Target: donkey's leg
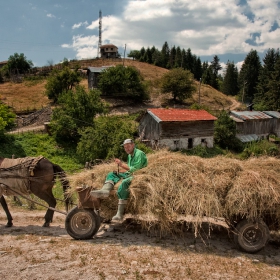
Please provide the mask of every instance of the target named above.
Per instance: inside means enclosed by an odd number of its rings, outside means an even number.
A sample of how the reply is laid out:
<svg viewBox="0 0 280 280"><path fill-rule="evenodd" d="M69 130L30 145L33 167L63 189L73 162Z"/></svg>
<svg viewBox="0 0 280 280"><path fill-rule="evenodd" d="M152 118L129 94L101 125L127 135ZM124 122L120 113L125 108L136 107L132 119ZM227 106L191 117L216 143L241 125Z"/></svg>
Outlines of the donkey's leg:
<svg viewBox="0 0 280 280"><path fill-rule="evenodd" d="M32 192L41 199L48 203L49 207L55 208L56 206L56 200L52 192L52 187L48 189L43 191L38 191L38 189L33 189ZM43 225L43 227L49 227L49 226L53 219L54 211L50 209L49 208L46 212L45 217L45 222Z"/></svg>
<svg viewBox="0 0 280 280"><path fill-rule="evenodd" d="M2 195L0 199L0 203L2 206L4 211L5 211L8 221L6 225L6 227L12 227L13 225L12 221L13 219L8 208L6 201L3 195Z"/></svg>

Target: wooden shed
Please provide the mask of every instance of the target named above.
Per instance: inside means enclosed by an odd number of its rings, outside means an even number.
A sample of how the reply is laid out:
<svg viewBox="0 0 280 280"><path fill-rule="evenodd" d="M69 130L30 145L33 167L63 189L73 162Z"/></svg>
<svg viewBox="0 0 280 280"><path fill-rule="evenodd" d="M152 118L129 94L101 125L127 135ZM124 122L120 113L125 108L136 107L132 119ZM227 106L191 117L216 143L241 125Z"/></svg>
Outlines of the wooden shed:
<svg viewBox="0 0 280 280"><path fill-rule="evenodd" d="M280 113L276 111L264 111L264 113L272 117L271 121L272 123L272 127L271 134L275 134L278 137L280 137Z"/></svg>
<svg viewBox="0 0 280 280"><path fill-rule="evenodd" d="M88 89L92 89L97 87L98 83L98 77L102 71L103 71L109 67L112 67L110 66L103 66L99 67L88 67L87 69L88 85Z"/></svg>
<svg viewBox="0 0 280 280"><path fill-rule="evenodd" d="M237 137L243 142L249 142L263 139L267 139L269 135L273 130L273 124L272 117L267 114L263 112L257 111L230 111L230 117L235 121L237 130Z"/></svg>
<svg viewBox="0 0 280 280"><path fill-rule="evenodd" d="M153 148L162 147L168 147L173 150L189 149L199 145L204 145L208 147L213 147L214 137L214 122L217 118L204 110L173 109L160 109L148 109L140 120L139 127L139 134L142 141Z"/></svg>
<svg viewBox="0 0 280 280"><path fill-rule="evenodd" d="M118 52L118 48L115 45L111 44L108 44L100 46L100 54L101 58L119 58L120 56Z"/></svg>

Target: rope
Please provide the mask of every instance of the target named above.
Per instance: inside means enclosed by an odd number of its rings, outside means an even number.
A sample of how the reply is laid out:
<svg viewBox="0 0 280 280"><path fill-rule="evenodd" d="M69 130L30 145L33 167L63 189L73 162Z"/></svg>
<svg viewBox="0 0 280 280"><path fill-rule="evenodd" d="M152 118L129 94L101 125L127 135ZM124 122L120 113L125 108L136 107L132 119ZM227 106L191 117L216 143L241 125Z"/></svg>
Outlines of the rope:
<svg viewBox="0 0 280 280"><path fill-rule="evenodd" d="M16 191L11 189L9 186L5 185L7 189L8 188L11 192L13 192L18 195L27 200L32 202L33 203L37 204L48 209L52 210L56 212L58 212L62 214L67 215L68 213L57 209L52 207L47 206L41 203L35 201L27 197Z"/></svg>

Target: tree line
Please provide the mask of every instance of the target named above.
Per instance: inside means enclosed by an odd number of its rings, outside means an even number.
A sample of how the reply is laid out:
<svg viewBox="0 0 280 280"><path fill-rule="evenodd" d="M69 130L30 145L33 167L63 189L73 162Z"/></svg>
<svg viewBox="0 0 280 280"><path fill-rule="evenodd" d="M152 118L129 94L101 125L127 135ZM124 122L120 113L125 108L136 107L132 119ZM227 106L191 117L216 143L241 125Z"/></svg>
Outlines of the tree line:
<svg viewBox="0 0 280 280"><path fill-rule="evenodd" d="M279 49L268 49L262 62L256 50L252 50L247 54L239 72L234 61L227 61L225 69L222 74L218 73L222 69L219 57L215 55L210 63L207 61L201 62L200 58L192 53L190 48L186 49L174 46L170 48L166 41L160 50L154 47L142 48L139 50L132 50L127 56L134 59L168 69L182 68L191 72L196 80L209 85L227 95L237 96L240 101L249 104L254 104L254 108L258 110L280 110L280 89L279 85L280 67L280 62Z"/></svg>

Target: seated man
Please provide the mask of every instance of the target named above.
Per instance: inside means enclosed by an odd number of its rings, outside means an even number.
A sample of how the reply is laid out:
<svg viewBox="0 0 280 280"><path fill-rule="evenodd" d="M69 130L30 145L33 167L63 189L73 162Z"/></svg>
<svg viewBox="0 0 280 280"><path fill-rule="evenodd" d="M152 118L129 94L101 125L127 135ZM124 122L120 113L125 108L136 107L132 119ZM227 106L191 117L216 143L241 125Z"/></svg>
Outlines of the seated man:
<svg viewBox="0 0 280 280"><path fill-rule="evenodd" d="M116 183L123 179L123 180L117 191L118 199L119 197L118 209L117 214L111 220L117 220L121 221L123 218L125 207L127 200L129 196L129 186L133 177L132 176L133 172L147 166L147 158L144 152L136 148L134 143L132 139L126 139L123 143L124 148L128 156L128 160L127 164L123 163L120 159L115 159L115 161L121 169L119 173L115 172L109 172L106 178L105 183L101 190L91 191L91 195L97 198L101 198L108 197L110 192L113 188Z"/></svg>

